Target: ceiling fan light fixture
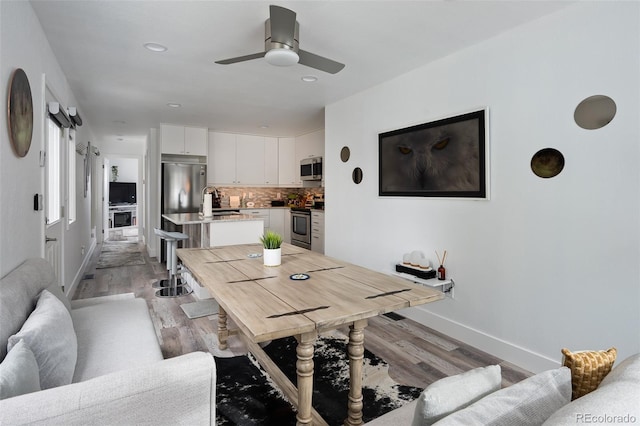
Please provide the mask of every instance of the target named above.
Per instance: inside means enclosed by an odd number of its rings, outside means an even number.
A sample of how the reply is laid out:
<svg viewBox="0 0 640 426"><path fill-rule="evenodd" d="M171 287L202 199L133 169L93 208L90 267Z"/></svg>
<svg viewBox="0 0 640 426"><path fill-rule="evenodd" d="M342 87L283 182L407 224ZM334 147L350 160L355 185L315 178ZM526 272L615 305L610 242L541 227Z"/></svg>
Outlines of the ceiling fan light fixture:
<svg viewBox="0 0 640 426"><path fill-rule="evenodd" d="M279 66L290 66L298 63L299 57L297 53L293 50L285 48L273 48L266 53L264 57L269 64Z"/></svg>

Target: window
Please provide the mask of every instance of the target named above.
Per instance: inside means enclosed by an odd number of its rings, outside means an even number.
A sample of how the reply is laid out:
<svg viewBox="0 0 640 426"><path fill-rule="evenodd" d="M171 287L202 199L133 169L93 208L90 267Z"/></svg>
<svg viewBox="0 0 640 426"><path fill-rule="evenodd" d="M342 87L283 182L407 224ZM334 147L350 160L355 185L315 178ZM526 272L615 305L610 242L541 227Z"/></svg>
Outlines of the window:
<svg viewBox="0 0 640 426"><path fill-rule="evenodd" d="M69 132L68 149L67 174L68 192L68 225L76 221L76 181L77 183L76 169L75 130L71 128Z"/></svg>
<svg viewBox="0 0 640 426"><path fill-rule="evenodd" d="M60 220L61 216L61 182L60 184L61 152L60 147L62 136L62 130L51 118L47 118L47 140L46 144L47 162L47 224L50 225Z"/></svg>

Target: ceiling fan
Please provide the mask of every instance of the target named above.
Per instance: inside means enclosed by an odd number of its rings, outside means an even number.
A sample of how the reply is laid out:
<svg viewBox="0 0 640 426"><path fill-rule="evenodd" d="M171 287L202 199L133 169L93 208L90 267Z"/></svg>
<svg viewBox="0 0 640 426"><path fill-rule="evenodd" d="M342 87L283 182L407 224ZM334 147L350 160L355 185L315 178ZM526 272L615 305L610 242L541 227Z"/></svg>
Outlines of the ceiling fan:
<svg viewBox="0 0 640 426"><path fill-rule="evenodd" d="M343 69L345 65L327 58L299 49L299 24L296 20L296 13L280 6L270 5L270 18L265 21L265 51L248 55L217 61L215 63L226 65L265 57L268 63L279 66L289 66L297 63L329 73L334 74Z"/></svg>

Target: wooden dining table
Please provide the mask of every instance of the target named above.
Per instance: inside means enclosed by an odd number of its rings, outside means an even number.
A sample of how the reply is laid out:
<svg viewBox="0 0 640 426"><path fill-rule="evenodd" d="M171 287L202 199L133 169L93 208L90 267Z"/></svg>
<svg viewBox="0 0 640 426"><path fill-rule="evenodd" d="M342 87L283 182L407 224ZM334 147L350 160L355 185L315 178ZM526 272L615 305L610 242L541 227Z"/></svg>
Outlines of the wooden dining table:
<svg viewBox="0 0 640 426"><path fill-rule="evenodd" d="M252 244L176 250L178 257L196 280L209 291L220 307L218 318L218 341L221 349L226 349L229 333L236 333L244 339L249 350L296 408L297 425L323 425L327 424L312 406L314 362L314 344L320 332L349 326L349 339L347 347L350 377L350 389L347 403L348 413L345 425L362 425L362 385L365 327L369 318L400 309L441 300L444 293L406 280L284 243L282 247L281 266L269 267L263 265L262 244ZM294 335L297 341L297 387L288 379L262 349L259 343ZM232 319L238 329L228 330L227 317Z"/></svg>

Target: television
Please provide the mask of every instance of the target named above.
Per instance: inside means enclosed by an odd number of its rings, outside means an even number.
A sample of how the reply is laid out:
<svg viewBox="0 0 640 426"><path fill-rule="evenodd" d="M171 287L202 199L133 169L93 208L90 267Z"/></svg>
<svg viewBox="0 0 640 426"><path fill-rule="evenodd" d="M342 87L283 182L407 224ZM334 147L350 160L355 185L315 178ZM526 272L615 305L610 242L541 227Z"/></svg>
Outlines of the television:
<svg viewBox="0 0 640 426"><path fill-rule="evenodd" d="M136 204L136 183L132 182L110 182L109 187L109 204Z"/></svg>

